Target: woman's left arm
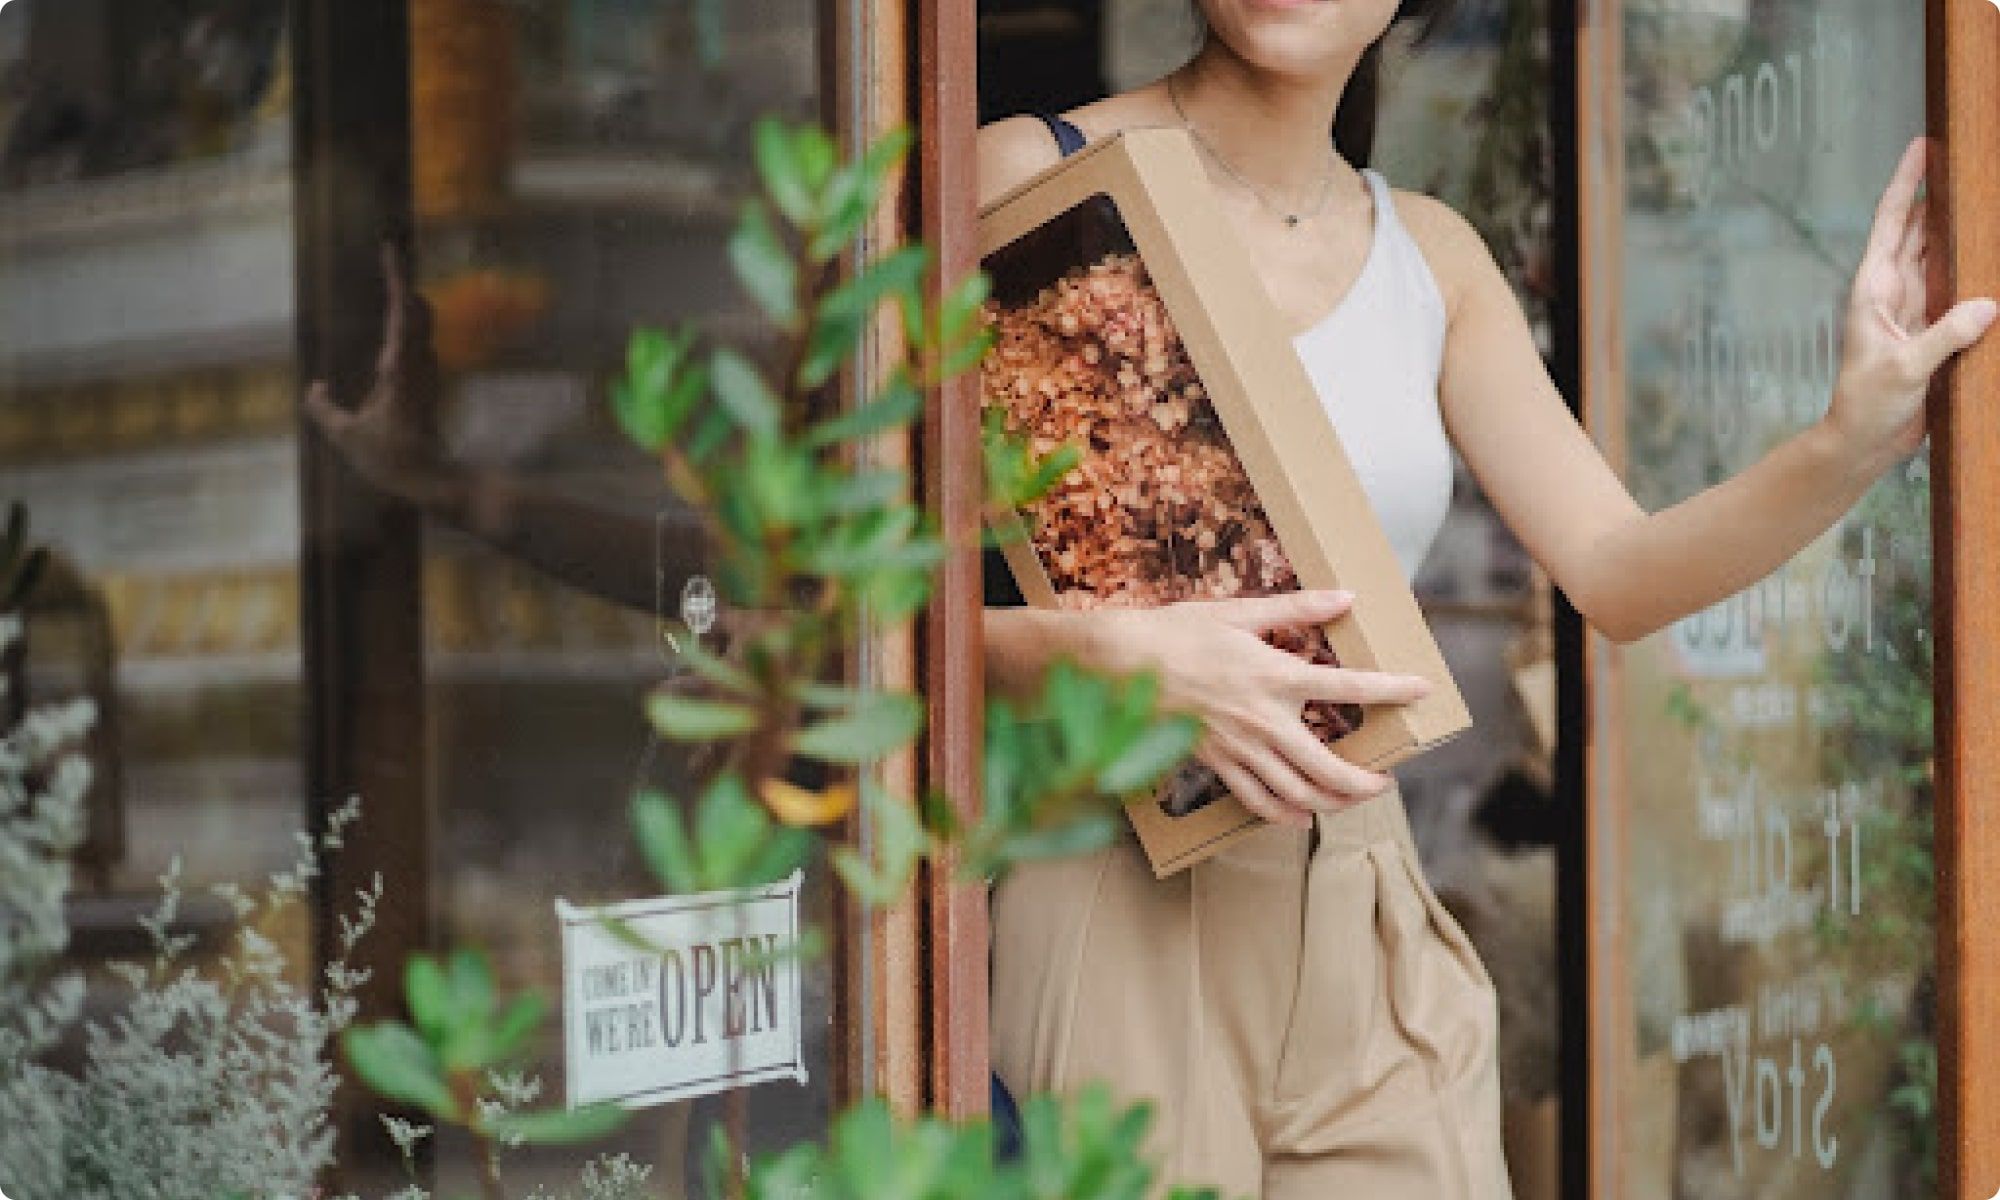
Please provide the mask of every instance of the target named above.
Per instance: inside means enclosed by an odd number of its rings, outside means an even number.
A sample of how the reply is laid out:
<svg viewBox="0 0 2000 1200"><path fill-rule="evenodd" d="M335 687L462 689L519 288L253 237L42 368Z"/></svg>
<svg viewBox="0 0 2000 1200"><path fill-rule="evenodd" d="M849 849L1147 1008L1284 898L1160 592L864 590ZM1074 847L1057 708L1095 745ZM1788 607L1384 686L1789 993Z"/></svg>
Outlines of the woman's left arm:
<svg viewBox="0 0 2000 1200"><path fill-rule="evenodd" d="M1995 319L1993 300L1960 302L1934 324L1927 324L1924 263L1929 237L1918 195L1927 149L1921 139L1910 146L1882 199L1847 305L1841 367L1827 414L1735 476L1657 514L1643 511L1572 416L1546 370L1518 301L1475 230L1435 201L1419 219L1452 310L1439 397L1452 440L1506 522L1591 624L1617 641L1632 641L1757 583L1840 519L1887 469L1916 452L1925 434L1925 400L1931 376L1949 357L1978 341Z"/></svg>

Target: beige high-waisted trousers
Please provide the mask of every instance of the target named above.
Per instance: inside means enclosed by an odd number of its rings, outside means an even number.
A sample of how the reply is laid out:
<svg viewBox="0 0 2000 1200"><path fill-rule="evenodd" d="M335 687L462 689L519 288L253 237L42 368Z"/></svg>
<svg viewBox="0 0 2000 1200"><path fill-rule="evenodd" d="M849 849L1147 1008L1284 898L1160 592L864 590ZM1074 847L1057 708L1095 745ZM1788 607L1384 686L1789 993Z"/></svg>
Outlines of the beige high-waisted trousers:
<svg viewBox="0 0 2000 1200"><path fill-rule="evenodd" d="M1016 1096L1103 1081L1124 1101L1151 1100L1157 1110L1149 1150L1168 1183L1217 1187L1224 1197L1258 1196L1274 1200L1509 1200L1511 1193L1501 1148L1495 1002L1490 979L1461 928L1437 900L1417 861L1401 796L1394 791L1317 821L1317 836L1273 826L1240 839L1212 859L1158 881L1131 834L1095 854L1022 866L1000 881L993 894L993 1053L996 1071Z"/></svg>

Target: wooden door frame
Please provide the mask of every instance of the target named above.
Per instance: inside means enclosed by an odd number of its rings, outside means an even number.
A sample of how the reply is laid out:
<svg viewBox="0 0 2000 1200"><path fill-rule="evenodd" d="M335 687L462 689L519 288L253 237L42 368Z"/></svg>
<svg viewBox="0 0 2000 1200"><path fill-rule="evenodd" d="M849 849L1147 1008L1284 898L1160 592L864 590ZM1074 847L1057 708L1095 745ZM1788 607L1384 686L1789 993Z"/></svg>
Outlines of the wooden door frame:
<svg viewBox="0 0 2000 1200"><path fill-rule="evenodd" d="M2000 478L2000 410L1989 401L2000 392L2000 338L1963 356L1941 376L1932 401L1932 497L1935 567L1937 976L1939 981L1940 1190L1946 1196L1987 1197L2000 1188L2000 1140L1979 1133L2000 1127L2000 1033L1992 1000L2000 988L2000 858L2000 624L2000 510L1992 481ZM1929 194L1945 246L1932 254L1933 313L1957 297L2000 294L2000 225L1985 219L1952 220L1952 215L2000 213L2000 62L1993 57L2000 15L1980 0L1926 0L1927 124L1937 150ZM1624 378L1619 356L1621 268L1615 248L1623 146L1620 0L1575 0L1579 209L1585 409L1600 446L1622 472ZM1590 919L1588 1045L1588 1180L1565 1181L1566 1195L1624 1195L1614 1069L1626 1059L1633 1027L1622 930L1595 915L1623 877L1624 815L1593 798L1586 817ZM1593 780L1625 778L1618 655L1594 635L1589 661L1589 771Z"/></svg>
<svg viewBox="0 0 2000 1200"><path fill-rule="evenodd" d="M929 245L936 261L926 292L933 303L976 265L976 11L962 0L828 0L836 106L851 150L898 126L909 125L916 136L911 157L867 236L862 254L877 255L912 237ZM963 1118L984 1112L989 1094L986 897L983 885L958 881L948 857L929 866L908 900L854 917L869 930L865 946L847 946L844 991L855 1020L845 1029L847 1093L882 1095L901 1111L929 1110ZM916 486L950 546L929 608L916 627L881 631L872 641L861 671L884 688L918 688L927 704L926 735L920 747L882 763L883 781L898 794L943 793L969 815L978 805L983 719L983 595L978 541L984 492L975 379L968 376L926 393L921 426L915 438L886 440L874 450L881 460L915 467ZM898 360L902 350L900 324L889 314L872 331L863 358L864 378Z"/></svg>
<svg viewBox="0 0 2000 1200"><path fill-rule="evenodd" d="M952 798L963 816L973 817L979 801L983 723L983 594L979 545L984 487L977 377L968 373L926 396L921 461L924 494L950 547L926 621L922 679L927 703L926 784ZM977 267L977 43L975 6L962 0L920 0L915 51L922 235L936 256L930 294L933 302ZM985 1112L989 1099L988 920L985 885L955 879L955 863L947 857L936 862L926 884L929 989L926 997L930 1053L927 1102L932 1109L958 1118Z"/></svg>
<svg viewBox="0 0 2000 1200"><path fill-rule="evenodd" d="M1933 514L1937 647L1936 875L1938 896L1940 1186L1946 1196L1987 1197L2000 1185L2000 1077L2000 1026L1994 1022L1993 999L2000 984L2000 864L2000 653L2000 625L1992 606L2000 596L2000 513L1992 480L2000 479L2000 412L1991 401L2000 393L2000 339L1989 339L1948 368L1933 396ZM2000 230L1991 218L2000 208L2000 66L1994 57L2000 17L1987 2L1930 0L1926 6L1928 47L1928 123L1941 166L1931 176L1930 201L1945 238L1944 253L1933 252L1932 312L1961 296L2000 294Z"/></svg>

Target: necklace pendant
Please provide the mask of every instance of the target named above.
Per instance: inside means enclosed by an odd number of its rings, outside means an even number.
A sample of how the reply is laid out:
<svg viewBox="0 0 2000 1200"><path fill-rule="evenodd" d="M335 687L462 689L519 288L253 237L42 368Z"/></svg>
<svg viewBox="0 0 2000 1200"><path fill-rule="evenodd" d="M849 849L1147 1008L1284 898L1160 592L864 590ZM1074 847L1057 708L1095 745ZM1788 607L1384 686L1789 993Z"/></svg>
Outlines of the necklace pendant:
<svg viewBox="0 0 2000 1200"><path fill-rule="evenodd" d="M1289 214L1285 216L1285 222L1288 228L1294 228L1299 224L1300 216Z"/></svg>

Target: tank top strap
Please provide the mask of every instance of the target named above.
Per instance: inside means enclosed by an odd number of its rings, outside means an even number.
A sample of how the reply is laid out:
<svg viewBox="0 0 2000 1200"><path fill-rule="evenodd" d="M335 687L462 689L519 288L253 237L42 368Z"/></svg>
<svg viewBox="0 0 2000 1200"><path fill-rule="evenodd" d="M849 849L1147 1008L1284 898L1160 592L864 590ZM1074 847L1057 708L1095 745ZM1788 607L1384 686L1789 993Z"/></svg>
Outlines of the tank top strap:
<svg viewBox="0 0 2000 1200"><path fill-rule="evenodd" d="M1418 298L1441 338L1444 319L1443 293L1426 256L1414 236L1400 218L1393 196L1393 189L1386 177L1375 167L1363 167L1361 172L1372 192L1377 230L1377 242L1383 251L1383 268L1399 279Z"/></svg>
<svg viewBox="0 0 2000 1200"><path fill-rule="evenodd" d="M1036 112L1035 114L1049 129L1064 158L1083 148L1088 139L1079 128L1062 116L1048 112Z"/></svg>
<svg viewBox="0 0 2000 1200"><path fill-rule="evenodd" d="M1404 233L1396 211L1391 187L1386 178L1376 167L1360 167L1360 173L1371 190L1376 219L1385 232Z"/></svg>

